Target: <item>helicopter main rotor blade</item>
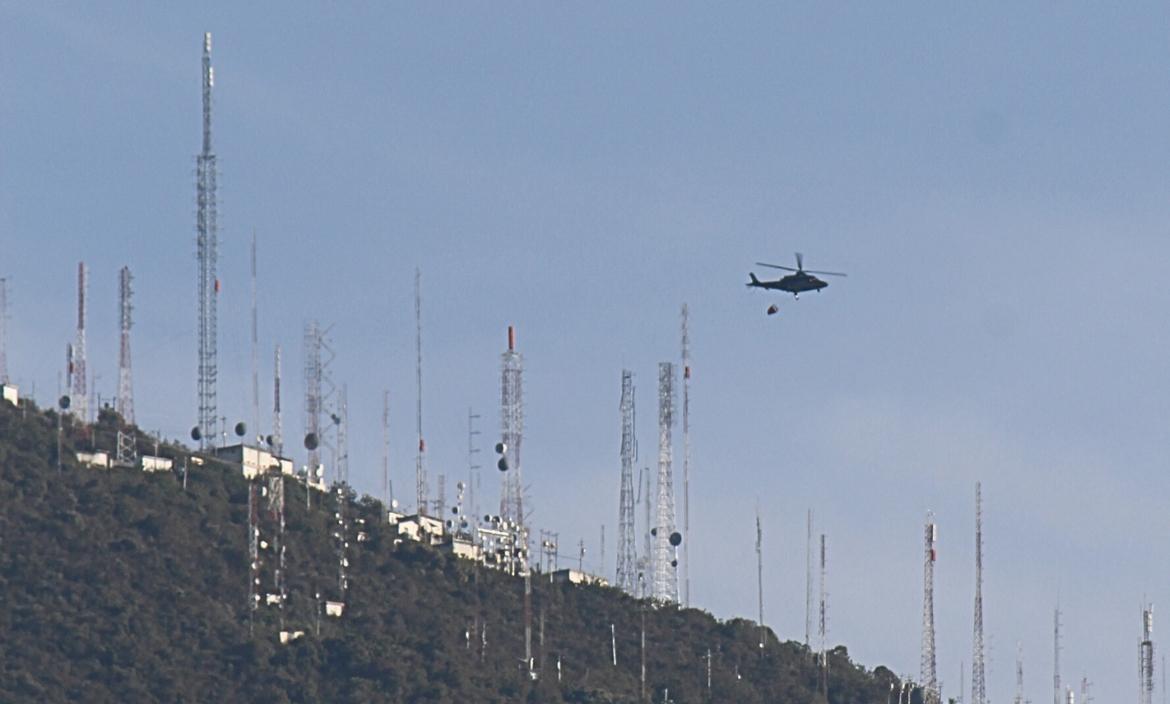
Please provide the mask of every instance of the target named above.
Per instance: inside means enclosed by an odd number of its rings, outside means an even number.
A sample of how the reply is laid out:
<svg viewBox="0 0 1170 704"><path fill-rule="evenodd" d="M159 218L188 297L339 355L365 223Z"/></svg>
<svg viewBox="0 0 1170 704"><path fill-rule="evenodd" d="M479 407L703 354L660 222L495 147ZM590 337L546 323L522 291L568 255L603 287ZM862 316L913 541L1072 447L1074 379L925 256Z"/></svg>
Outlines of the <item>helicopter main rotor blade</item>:
<svg viewBox="0 0 1170 704"><path fill-rule="evenodd" d="M799 270L790 267L779 265L771 264L760 262L756 262L756 265L766 267L785 270L790 271L796 272Z"/></svg>
<svg viewBox="0 0 1170 704"><path fill-rule="evenodd" d="M803 256L801 252L795 252L795 256L797 264L797 270L803 270Z"/></svg>
<svg viewBox="0 0 1170 704"><path fill-rule="evenodd" d="M810 274L829 275L845 277L848 274L838 272L816 271L808 270L804 270L805 272Z"/></svg>

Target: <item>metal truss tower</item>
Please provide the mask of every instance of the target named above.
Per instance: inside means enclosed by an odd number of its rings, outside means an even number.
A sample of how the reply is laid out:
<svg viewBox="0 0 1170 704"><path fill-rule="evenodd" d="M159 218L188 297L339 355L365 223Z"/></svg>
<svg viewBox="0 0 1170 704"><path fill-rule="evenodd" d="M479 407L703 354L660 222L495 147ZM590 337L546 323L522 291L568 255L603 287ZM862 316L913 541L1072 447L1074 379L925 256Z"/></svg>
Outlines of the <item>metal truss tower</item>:
<svg viewBox="0 0 1170 704"><path fill-rule="evenodd" d="M334 482L344 486L349 485L348 424L348 402L347 385L342 384L338 391L336 399L336 409L332 417L335 428L335 449L336 455L334 477Z"/></svg>
<svg viewBox="0 0 1170 704"><path fill-rule="evenodd" d="M126 425L135 424L132 379L130 333L132 322L131 284L132 276L129 267L124 267L120 270L119 281L120 343L119 362L118 391L116 402L116 410Z"/></svg>
<svg viewBox="0 0 1170 704"><path fill-rule="evenodd" d="M389 457L390 451L389 417L390 395L389 390L383 390L382 437L383 450L382 463L382 498L385 510L391 510L390 473L390 461Z"/></svg>
<svg viewBox="0 0 1170 704"><path fill-rule="evenodd" d="M7 289L7 279L0 276L0 384L8 383L9 379L8 373L7 356L8 328L7 330L8 312Z"/></svg>
<svg viewBox="0 0 1170 704"><path fill-rule="evenodd" d="M257 251L255 230L253 230L251 245L251 343L252 407L252 420L254 432L259 432L260 427L260 401L259 376L257 281Z"/></svg>
<svg viewBox="0 0 1170 704"><path fill-rule="evenodd" d="M937 530L933 513L928 513L925 526L924 557L924 591L920 681L923 688L923 704L939 704L941 700L937 672L937 662L935 641L934 594L934 567L937 556L936 544L937 540Z"/></svg>
<svg viewBox="0 0 1170 704"><path fill-rule="evenodd" d="M807 514L806 557L806 612L805 635L805 647L810 649L813 626L813 513L812 509L808 509Z"/></svg>
<svg viewBox="0 0 1170 704"><path fill-rule="evenodd" d="M1153 605L1146 605L1142 611L1142 636L1139 646L1139 704L1153 704L1154 678L1154 645L1152 640L1153 618Z"/></svg>
<svg viewBox="0 0 1170 704"><path fill-rule="evenodd" d="M1054 658L1053 656L1054 670L1053 680L1054 688L1054 704L1062 704L1063 695L1061 679L1060 664L1061 640L1060 632L1061 628L1061 610L1058 602L1054 612Z"/></svg>
<svg viewBox="0 0 1170 704"><path fill-rule="evenodd" d="M759 648L762 650L765 646L766 630L764 623L763 596L762 561L762 527L758 505L756 506L756 542L755 546L757 555L758 599L758 621L760 632Z"/></svg>
<svg viewBox="0 0 1170 704"><path fill-rule="evenodd" d="M317 447L309 450L308 460L310 474L314 473L321 462L321 447L329 449L334 482L340 479L338 472L344 469L340 467L338 439L341 417L334 407L340 401L337 388L333 382L330 368L334 355L327 338L330 328L322 329L314 319L305 325L304 340L305 434L316 437ZM321 423L324 416L331 421L327 424Z"/></svg>
<svg viewBox="0 0 1170 704"><path fill-rule="evenodd" d="M281 347L278 343L275 348L274 356L273 417L272 440L270 444L278 456L283 456L283 423L281 401L281 378L282 374Z"/></svg>
<svg viewBox="0 0 1170 704"><path fill-rule="evenodd" d="M636 594L637 584L637 562L633 475L633 468L637 458L634 387L632 371L622 370L620 410L622 428L620 449L621 467L619 507L619 520L616 577L616 586L632 595Z"/></svg>
<svg viewBox="0 0 1170 704"><path fill-rule="evenodd" d="M415 278L416 347L416 370L417 392L416 424L418 437L418 451L416 457L416 500L417 514L421 516L426 514L427 480L425 464L425 442L423 434L423 395L421 302L421 272L416 267Z"/></svg>
<svg viewBox="0 0 1170 704"><path fill-rule="evenodd" d="M198 364L198 426L201 448L215 446L217 435L217 303L219 284L216 271L218 242L217 215L217 170L216 157L212 148L212 91L214 83L214 74L211 62L211 33L204 33L202 68L202 149L197 159L197 230L199 341Z"/></svg>
<svg viewBox="0 0 1170 704"><path fill-rule="evenodd" d="M681 310L681 354L683 369L682 421L684 453L683 460L683 526L682 537L683 561L684 605L690 607L689 552L689 482L691 458L691 450L689 430L689 396L691 373L690 340L689 335L689 307L684 303Z"/></svg>
<svg viewBox="0 0 1170 704"><path fill-rule="evenodd" d="M508 326L508 347L501 357L501 437L505 447L505 457L509 470L504 473L501 493L500 512L504 519L512 521L523 529L525 522L523 502L524 487L523 483L521 450L524 423L523 402L523 357L515 349L515 335L513 326Z"/></svg>
<svg viewBox="0 0 1170 704"><path fill-rule="evenodd" d="M827 555L826 536L822 533L820 537L820 586L818 634L820 643L819 667L820 677L820 690L824 702L828 702L828 688L829 666L827 655L828 612L828 595L826 582L827 574Z"/></svg>
<svg viewBox="0 0 1170 704"><path fill-rule="evenodd" d="M87 269L84 262L79 262L78 269L78 312L76 338L72 351L72 355L70 375L71 383L71 406L76 417L83 423L89 422L89 390L87 386L86 355L86 313Z"/></svg>
<svg viewBox="0 0 1170 704"><path fill-rule="evenodd" d="M1024 691L1024 674L1023 663L1022 644L1017 643L1016 674L1016 692L1013 700L1013 704L1025 704Z"/></svg>
<svg viewBox="0 0 1170 704"><path fill-rule="evenodd" d="M675 505L672 466L673 460L674 390L674 365L669 362L659 363L659 402L658 469L656 499L656 512L652 532L654 536L653 575L653 598L665 602L678 602L678 591L677 560L674 556L675 548L671 543L671 537L675 530Z"/></svg>
<svg viewBox="0 0 1170 704"><path fill-rule="evenodd" d="M981 484L976 482L976 491L975 576L974 624L973 633L972 688L971 704L987 704L985 672L982 585L983 580L982 519Z"/></svg>

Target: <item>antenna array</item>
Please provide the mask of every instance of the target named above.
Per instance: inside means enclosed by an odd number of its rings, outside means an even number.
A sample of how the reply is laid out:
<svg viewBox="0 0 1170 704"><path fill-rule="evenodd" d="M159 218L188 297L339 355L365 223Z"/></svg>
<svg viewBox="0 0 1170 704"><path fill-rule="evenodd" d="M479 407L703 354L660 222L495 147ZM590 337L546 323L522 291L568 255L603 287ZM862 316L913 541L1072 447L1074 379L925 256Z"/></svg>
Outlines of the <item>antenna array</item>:
<svg viewBox="0 0 1170 704"><path fill-rule="evenodd" d="M935 642L934 601L934 566L937 556L936 546L937 536L937 529L934 519L933 513L928 513L925 528L923 621L921 662L920 677L924 691L923 704L939 704L940 700Z"/></svg>
<svg viewBox="0 0 1170 704"><path fill-rule="evenodd" d="M257 278L257 258L256 233L253 229L251 247L251 352L252 396L252 427L259 431L260 425L260 402L259 379L258 342Z"/></svg>
<svg viewBox="0 0 1170 704"><path fill-rule="evenodd" d="M828 596L826 585L827 563L826 535L822 533L820 537L820 586L819 619L820 661L820 689L824 701L828 702L828 688L829 666L827 655L827 632L828 620L827 616L828 606L827 600Z"/></svg>
<svg viewBox="0 0 1170 704"><path fill-rule="evenodd" d="M130 337L132 306L131 300L132 290L131 286L132 276L129 268L124 266L120 271L119 281L120 344L118 393L116 401L116 410L126 425L135 424L132 379Z"/></svg>
<svg viewBox="0 0 1170 704"><path fill-rule="evenodd" d="M756 541L758 588L758 621L760 629L760 635L759 646L761 653L765 645L766 635L766 629L764 623L763 598L762 561L762 528L758 505L756 511ZM708 658L708 670L709 668L709 656Z"/></svg>
<svg viewBox="0 0 1170 704"><path fill-rule="evenodd" d="M675 528L675 509L672 466L673 457L672 434L674 419L674 365L669 362L659 363L659 449L655 523L651 531L655 538L653 561L653 597L664 602L678 602L677 560L672 554L676 551L671 539Z"/></svg>
<svg viewBox="0 0 1170 704"><path fill-rule="evenodd" d="M1139 644L1139 704L1153 704L1154 678L1154 644L1152 640L1153 618L1153 605L1146 605L1142 611L1142 638Z"/></svg>
<svg viewBox="0 0 1170 704"><path fill-rule="evenodd" d="M972 693L971 704L987 704L985 672L983 615L982 586L982 518L981 483L976 482L976 516L975 589L972 672Z"/></svg>
<svg viewBox="0 0 1170 704"><path fill-rule="evenodd" d="M638 569L636 549L633 468L637 458L637 451L635 427L635 405L633 375L630 370L623 370L621 380L621 396L620 407L622 428L620 452L621 468L616 586L632 595L636 594Z"/></svg>
<svg viewBox="0 0 1170 704"><path fill-rule="evenodd" d="M523 358L515 349L515 335L513 326L508 326L508 348L501 356L501 438L505 446L504 459L509 470L504 473L501 491L500 513L507 520L513 521L523 529L525 521L523 502L523 485L521 455L524 422L522 377L523 373Z"/></svg>
<svg viewBox="0 0 1170 704"><path fill-rule="evenodd" d="M71 394L71 406L76 417L82 422L89 422L89 391L87 387L86 354L86 313L87 269L84 262L78 262L78 310L76 338L73 348L70 366Z"/></svg>
<svg viewBox="0 0 1170 704"><path fill-rule="evenodd" d="M691 457L691 451L689 431L689 394L691 374L690 342L689 333L689 307L684 303L681 310L681 351L683 370L683 381L682 422L684 453L683 510L684 515L682 536L684 585L684 605L690 607L689 550L689 481Z"/></svg>
<svg viewBox="0 0 1170 704"><path fill-rule="evenodd" d="M1016 693L1012 704L1024 704L1025 700L1024 695L1024 674L1023 663L1022 644L1017 643L1016 674Z"/></svg>
<svg viewBox="0 0 1170 704"><path fill-rule="evenodd" d="M806 611L805 634L805 647L810 649L813 626L813 514L812 509L808 509L807 514L806 557Z"/></svg>
<svg viewBox="0 0 1170 704"><path fill-rule="evenodd" d="M1054 687L1054 704L1062 704L1062 693L1060 663L1061 641L1060 633L1061 627L1061 611L1058 603L1054 612L1054 659L1053 657L1054 669L1053 681Z"/></svg>
<svg viewBox="0 0 1170 704"><path fill-rule="evenodd" d="M278 457L283 456L283 425L281 401L281 377L282 373L281 352L281 347L278 343L275 347L274 358L273 412L273 428L271 445Z"/></svg>
<svg viewBox="0 0 1170 704"><path fill-rule="evenodd" d="M423 406L422 385L422 336L421 313L421 271L416 267L415 278L416 347L416 371L417 393L416 423L418 438L418 451L416 457L416 500L417 514L423 516L426 512L427 479L424 461L425 457L425 444L422 423Z"/></svg>
<svg viewBox="0 0 1170 704"><path fill-rule="evenodd" d="M197 253L199 273L198 289L199 339L198 364L198 432L201 448L214 446L217 433L217 302L219 283L216 272L218 240L217 219L217 170L216 157L213 151L211 126L214 74L211 62L211 33L204 33L202 66L203 70L202 91L203 115L202 149L197 158Z"/></svg>
<svg viewBox="0 0 1170 704"><path fill-rule="evenodd" d="M0 384L5 384L9 382L7 359L8 327L7 329L8 315L7 279L0 276Z"/></svg>

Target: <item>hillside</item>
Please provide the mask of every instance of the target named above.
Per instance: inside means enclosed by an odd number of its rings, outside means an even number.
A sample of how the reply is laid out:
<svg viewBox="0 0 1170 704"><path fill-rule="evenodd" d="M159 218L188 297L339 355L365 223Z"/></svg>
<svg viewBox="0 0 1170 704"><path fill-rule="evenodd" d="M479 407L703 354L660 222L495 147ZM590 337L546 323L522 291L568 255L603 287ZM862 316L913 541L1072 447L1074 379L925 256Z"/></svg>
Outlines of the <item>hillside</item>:
<svg viewBox="0 0 1170 704"><path fill-rule="evenodd" d="M112 414L91 428L74 427L66 418L62 471L56 468L56 415L0 402L0 702L514 702L638 702L641 622L645 618L647 687L653 701L708 702L816 702L817 668L804 645L777 642L773 634L761 654L758 626L744 619L722 622L697 609L652 608L611 588L559 585L533 578L533 648L542 676L532 683L519 671L523 650L523 581L408 541L395 547L393 529L379 521L382 505L368 498L353 501L352 512L366 519L369 540L355 544L350 568L351 586L343 618L318 618L313 594L336 588L336 559L330 534L333 505L305 507L303 485L288 479L287 539L290 580L286 615L289 627L306 630L305 638L279 645L277 611L261 606L250 628L246 605L248 485L236 469L212 462L191 469L185 489L179 473L84 469L71 460L75 449L114 447ZM851 663L843 646L831 651L829 701L835 704L886 702L894 676L883 667L871 672ZM164 443L158 454L183 460L187 449ZM465 634L485 624L487 648ZM611 623L616 637L617 667L611 662ZM154 451L153 441L140 436L140 447ZM707 690L708 650L712 688Z"/></svg>

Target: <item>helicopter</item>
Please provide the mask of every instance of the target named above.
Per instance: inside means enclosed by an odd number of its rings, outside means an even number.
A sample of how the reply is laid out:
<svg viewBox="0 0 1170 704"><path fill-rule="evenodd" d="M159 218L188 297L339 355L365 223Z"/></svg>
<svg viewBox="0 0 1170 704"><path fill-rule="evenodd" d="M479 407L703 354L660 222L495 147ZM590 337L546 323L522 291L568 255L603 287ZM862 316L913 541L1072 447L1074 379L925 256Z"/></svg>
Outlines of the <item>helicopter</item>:
<svg viewBox="0 0 1170 704"><path fill-rule="evenodd" d="M807 271L803 269L803 255L799 252L795 252L797 268L759 262L755 263L760 266L795 272L779 279L771 281L758 279L754 273L749 272L750 281L746 285L750 287L779 290L791 293L798 299L800 293L808 291L819 291L830 284L818 278L814 274L846 277L846 274L838 272L816 271Z"/></svg>

